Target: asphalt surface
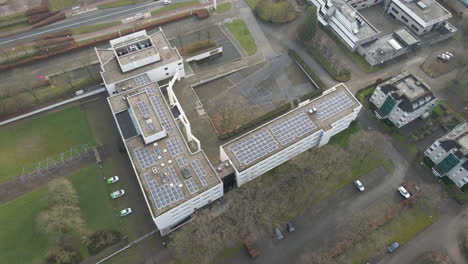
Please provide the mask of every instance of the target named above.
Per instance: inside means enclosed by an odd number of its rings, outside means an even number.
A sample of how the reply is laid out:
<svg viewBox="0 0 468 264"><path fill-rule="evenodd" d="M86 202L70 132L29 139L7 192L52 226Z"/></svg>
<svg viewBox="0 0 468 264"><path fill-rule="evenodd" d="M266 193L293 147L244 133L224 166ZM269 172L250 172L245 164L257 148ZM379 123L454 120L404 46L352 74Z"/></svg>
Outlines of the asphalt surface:
<svg viewBox="0 0 468 264"><path fill-rule="evenodd" d="M152 9L163 6L162 1L148 1L128 6L124 6L93 11L69 17L67 19L42 27L25 32L2 38L0 38L0 46L11 46L20 41L25 42L30 41L42 35L66 30L94 24L120 20L124 18L132 16L138 13L145 13ZM185 2L191 0L177 0L172 3Z"/></svg>

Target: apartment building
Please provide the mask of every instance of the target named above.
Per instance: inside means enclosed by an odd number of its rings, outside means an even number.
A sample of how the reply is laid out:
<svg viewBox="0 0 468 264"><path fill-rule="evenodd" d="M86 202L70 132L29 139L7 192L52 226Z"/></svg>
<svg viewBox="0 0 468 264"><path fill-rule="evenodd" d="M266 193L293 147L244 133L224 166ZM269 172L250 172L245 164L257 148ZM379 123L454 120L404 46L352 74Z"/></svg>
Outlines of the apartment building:
<svg viewBox="0 0 468 264"><path fill-rule="evenodd" d="M425 117L431 114L432 109L437 103L437 99L430 90L429 86L415 76L406 72L404 72L377 86L377 87L369 100L378 108L375 112L378 119L387 119L399 128L405 125L419 117Z"/></svg>
<svg viewBox="0 0 468 264"><path fill-rule="evenodd" d="M220 147L220 160L231 164L235 172L237 186L241 186L277 166L313 147L319 147L327 144L330 138L348 127L352 121L356 119L362 106L344 84L338 84L324 92L320 97L300 103L298 107L279 117L225 144Z"/></svg>
<svg viewBox="0 0 468 264"><path fill-rule="evenodd" d="M446 176L452 180L458 187L463 187L468 181L468 123L465 122L456 127L449 133L435 141L424 153L425 156L431 160L435 164L432 169L433 173L438 177L442 177Z"/></svg>

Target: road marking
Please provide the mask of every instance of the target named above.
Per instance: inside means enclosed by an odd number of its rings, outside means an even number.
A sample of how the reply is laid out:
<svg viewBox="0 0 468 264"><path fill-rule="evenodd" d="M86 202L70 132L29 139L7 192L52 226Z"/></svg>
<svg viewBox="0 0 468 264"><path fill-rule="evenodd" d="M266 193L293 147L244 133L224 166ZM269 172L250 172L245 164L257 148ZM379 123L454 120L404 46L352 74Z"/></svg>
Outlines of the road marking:
<svg viewBox="0 0 468 264"><path fill-rule="evenodd" d="M51 29L36 33L21 37L6 41L2 42L0 42L0 45L4 44L23 39L39 35L53 31L56 31L65 28L70 27L81 24L91 21L101 19L106 17L113 16L133 10L141 8L146 6L158 4L158 2L153 2L148 4L124 10L106 15L102 16L99 16L95 18L87 19L86 21L82 21L74 23L60 27Z"/></svg>

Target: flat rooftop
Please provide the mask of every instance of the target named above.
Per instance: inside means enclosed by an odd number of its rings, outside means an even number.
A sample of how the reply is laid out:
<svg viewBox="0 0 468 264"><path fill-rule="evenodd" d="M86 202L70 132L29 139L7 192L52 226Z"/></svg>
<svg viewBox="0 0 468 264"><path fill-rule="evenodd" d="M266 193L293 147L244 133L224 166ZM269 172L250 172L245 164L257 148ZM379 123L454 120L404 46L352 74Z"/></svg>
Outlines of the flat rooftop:
<svg viewBox="0 0 468 264"><path fill-rule="evenodd" d="M144 192L145 197L149 204L154 218L207 190L221 182L214 169L211 165L203 151L192 153L179 128L164 97L156 83L151 83L138 88L134 88L108 98L113 114L117 116L125 112L131 117L124 120L128 123L124 126L136 126L137 133L132 136L123 139L129 154L132 165L135 169L140 184ZM147 125L147 119L151 119L156 131L164 130L168 135L149 144L145 144L141 133L151 133L146 126L140 132L138 126ZM120 119L117 121L118 127L122 134Z"/></svg>
<svg viewBox="0 0 468 264"><path fill-rule="evenodd" d="M149 48L138 51L137 55L142 57L147 56L152 56L158 53L160 57L159 61L138 68L124 73L122 71L114 48L102 49L96 48L103 72L102 71L102 76L106 84L110 84L115 83L132 78L138 75L140 75L150 70L158 67L182 59L176 49L172 47L162 31L159 31L149 36L148 36L151 40L153 46ZM128 63L131 57L127 56L124 56L120 57L121 63ZM131 56L135 56L132 52Z"/></svg>
<svg viewBox="0 0 468 264"><path fill-rule="evenodd" d="M456 127L450 132L443 137L442 136L441 141L450 140L455 140L462 148L461 150L465 155L468 154L468 123L466 122Z"/></svg>
<svg viewBox="0 0 468 264"><path fill-rule="evenodd" d="M409 9L426 23L430 23L443 18L447 19L451 17L451 13L434 0L423 0L407 2L404 0L391 0L396 4L400 6L404 6Z"/></svg>
<svg viewBox="0 0 468 264"><path fill-rule="evenodd" d="M356 17L360 17L363 22L362 24L358 26L358 33L353 32L358 39L365 39L369 37L379 33L380 31L378 30L363 16L354 8L349 4L343 0L331 0L332 4L343 14L348 21L352 23L357 22ZM341 22L338 18L337 20Z"/></svg>
<svg viewBox="0 0 468 264"><path fill-rule="evenodd" d="M225 144L222 147L239 173L244 170L299 141L306 137L315 133L321 130L325 131L331 129L331 124L353 112L353 110L361 105L349 91L344 84L340 84L329 89L321 96L305 104L300 106L277 118ZM309 110L315 107L318 111L310 115Z"/></svg>
<svg viewBox="0 0 468 264"><path fill-rule="evenodd" d="M428 86L423 82L411 74L407 74L401 76L397 79L393 81L389 80L391 81L389 83L393 84L397 89L411 101L415 100L415 99L419 98L425 94L430 91Z"/></svg>

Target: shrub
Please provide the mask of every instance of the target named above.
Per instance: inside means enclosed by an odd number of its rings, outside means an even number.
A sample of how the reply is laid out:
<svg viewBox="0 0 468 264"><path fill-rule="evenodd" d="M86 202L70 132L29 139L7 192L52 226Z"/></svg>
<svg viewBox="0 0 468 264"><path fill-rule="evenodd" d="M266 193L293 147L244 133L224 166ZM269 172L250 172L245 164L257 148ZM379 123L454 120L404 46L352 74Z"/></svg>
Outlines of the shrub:
<svg viewBox="0 0 468 264"><path fill-rule="evenodd" d="M119 231L114 230L110 230L108 231L98 231L94 233L90 236L88 245L87 246L88 250L91 255L94 255L100 252L106 248L122 240L123 236Z"/></svg>
<svg viewBox="0 0 468 264"><path fill-rule="evenodd" d="M285 23L289 22L293 20L297 17L297 13L294 6L290 2L286 0L262 0L255 6L255 14L262 20L267 22L278 23Z"/></svg>
<svg viewBox="0 0 468 264"><path fill-rule="evenodd" d="M204 19L208 17L209 17L209 13L207 9L198 9L200 10L195 10L191 13L195 16L200 19Z"/></svg>
<svg viewBox="0 0 468 264"><path fill-rule="evenodd" d="M183 55L188 56L197 54L210 49L215 48L218 46L216 42L216 41L210 39L208 40L202 40L194 42L179 49L180 53Z"/></svg>
<svg viewBox="0 0 468 264"><path fill-rule="evenodd" d="M80 263L83 259L83 258L80 253L76 250L70 247L57 247L59 248L54 248L48 252L48 253L43 263L46 264L75 264Z"/></svg>
<svg viewBox="0 0 468 264"><path fill-rule="evenodd" d="M288 53L304 70L309 76L311 78L312 78L317 85L318 87L316 88L321 89L322 89L326 86L325 85L318 75L313 72L312 70L304 60L298 55L296 51L292 50L289 50ZM314 93L315 91L311 92Z"/></svg>
<svg viewBox="0 0 468 264"><path fill-rule="evenodd" d="M310 6L307 10L297 30L299 39L303 41L310 41L314 36L317 30L317 10L314 6Z"/></svg>

